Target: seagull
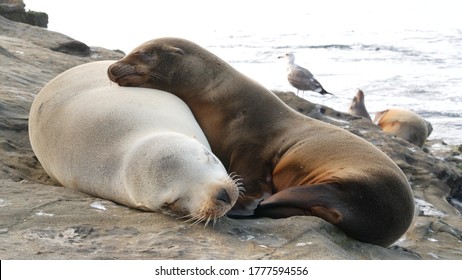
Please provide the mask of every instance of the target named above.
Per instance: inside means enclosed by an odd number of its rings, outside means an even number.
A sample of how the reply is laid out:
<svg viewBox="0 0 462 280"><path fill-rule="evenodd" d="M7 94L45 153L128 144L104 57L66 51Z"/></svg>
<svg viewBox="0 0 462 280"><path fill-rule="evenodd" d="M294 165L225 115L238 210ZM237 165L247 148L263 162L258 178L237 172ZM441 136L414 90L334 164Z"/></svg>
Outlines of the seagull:
<svg viewBox="0 0 462 280"><path fill-rule="evenodd" d="M297 97L300 90L302 91L308 90L316 92L323 95L328 94L334 95L326 91L319 82L315 79L313 75L309 70L295 64L295 57L293 53L289 52L277 58L285 58L287 62L288 81L291 85L297 89Z"/></svg>

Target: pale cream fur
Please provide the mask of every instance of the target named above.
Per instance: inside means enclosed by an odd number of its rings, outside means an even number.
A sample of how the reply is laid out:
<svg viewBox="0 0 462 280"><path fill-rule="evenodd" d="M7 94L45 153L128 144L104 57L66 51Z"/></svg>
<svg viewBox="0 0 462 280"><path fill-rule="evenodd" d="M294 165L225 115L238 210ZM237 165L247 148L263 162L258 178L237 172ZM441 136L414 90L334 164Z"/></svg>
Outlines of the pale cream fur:
<svg viewBox="0 0 462 280"><path fill-rule="evenodd" d="M107 68L115 61L105 61L85 64L66 71L54 79L43 88L34 101L30 112L29 133L33 150L46 171L52 178L64 186L129 206L146 210L157 211L165 206L171 210L184 214L191 214L196 220L221 217L233 206L238 196L238 188L221 163L210 151L210 147L203 133L187 105L177 97L169 93L152 89L120 87L109 80L107 76ZM217 193L224 188L229 196L231 202L227 204L216 200Z"/></svg>

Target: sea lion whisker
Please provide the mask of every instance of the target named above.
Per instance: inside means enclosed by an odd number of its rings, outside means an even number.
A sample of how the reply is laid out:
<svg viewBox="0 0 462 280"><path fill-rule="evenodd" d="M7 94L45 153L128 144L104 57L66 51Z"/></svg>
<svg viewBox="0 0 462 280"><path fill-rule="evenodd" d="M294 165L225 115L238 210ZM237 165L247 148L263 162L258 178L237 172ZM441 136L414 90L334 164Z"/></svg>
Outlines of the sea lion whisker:
<svg viewBox="0 0 462 280"><path fill-rule="evenodd" d="M230 178L234 181L238 181L243 180L243 178L235 172L231 172L229 175Z"/></svg>
<svg viewBox="0 0 462 280"><path fill-rule="evenodd" d="M190 213L183 216L180 216L179 219L188 218L193 216L195 214L192 213Z"/></svg>
<svg viewBox="0 0 462 280"><path fill-rule="evenodd" d="M237 186L238 192L238 196L240 197L244 197L245 195L245 193L246 189L242 186L240 185L242 184L236 184Z"/></svg>
<svg viewBox="0 0 462 280"><path fill-rule="evenodd" d="M209 215L204 225L204 228L207 227L208 223L211 221L212 215Z"/></svg>
<svg viewBox="0 0 462 280"><path fill-rule="evenodd" d="M238 175L237 174L233 172L234 173L232 173L228 175L230 179L235 183L233 184L236 184L238 188L242 186L243 184L243 178Z"/></svg>
<svg viewBox="0 0 462 280"><path fill-rule="evenodd" d="M192 217L188 219L183 221L183 223L189 223L196 220L196 218Z"/></svg>
<svg viewBox="0 0 462 280"><path fill-rule="evenodd" d="M193 226L202 222L203 222L206 216L204 215L200 216L198 216L196 221L195 221L189 226Z"/></svg>
<svg viewBox="0 0 462 280"><path fill-rule="evenodd" d="M232 179L234 180L232 180L234 184L236 184L237 187L241 187L243 184L242 180Z"/></svg>
<svg viewBox="0 0 462 280"><path fill-rule="evenodd" d="M236 185L240 186L244 184L243 183L242 181L244 180L240 179L234 179L233 181Z"/></svg>
<svg viewBox="0 0 462 280"><path fill-rule="evenodd" d="M194 213L196 214L190 214L190 218L184 222L186 222L187 223L192 222L194 223L198 221L199 219L199 223L202 218L202 216L198 213Z"/></svg>
<svg viewBox="0 0 462 280"><path fill-rule="evenodd" d="M187 221L186 221L189 225L190 226L191 226L197 223L198 222L198 218L194 218L196 219L191 219Z"/></svg>
<svg viewBox="0 0 462 280"><path fill-rule="evenodd" d="M193 222L194 225L199 219L199 223L202 219L203 221L203 215L202 217L200 213L191 213L189 214L184 216L185 218L189 218L183 222L187 223L192 222Z"/></svg>
<svg viewBox="0 0 462 280"><path fill-rule="evenodd" d="M188 219L183 222L187 222L194 218L193 214L186 214L188 215L181 216L177 218L179 220Z"/></svg>

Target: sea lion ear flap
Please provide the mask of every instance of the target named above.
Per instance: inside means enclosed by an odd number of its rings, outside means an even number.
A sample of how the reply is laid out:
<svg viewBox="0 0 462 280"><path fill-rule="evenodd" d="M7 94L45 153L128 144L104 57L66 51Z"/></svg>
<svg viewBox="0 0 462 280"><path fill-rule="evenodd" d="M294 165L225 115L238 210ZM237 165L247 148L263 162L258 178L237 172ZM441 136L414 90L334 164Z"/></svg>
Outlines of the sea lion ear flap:
<svg viewBox="0 0 462 280"><path fill-rule="evenodd" d="M179 48L167 45L163 45L165 46L162 46L162 51L167 52L172 54L176 54L183 55L186 53L180 48Z"/></svg>

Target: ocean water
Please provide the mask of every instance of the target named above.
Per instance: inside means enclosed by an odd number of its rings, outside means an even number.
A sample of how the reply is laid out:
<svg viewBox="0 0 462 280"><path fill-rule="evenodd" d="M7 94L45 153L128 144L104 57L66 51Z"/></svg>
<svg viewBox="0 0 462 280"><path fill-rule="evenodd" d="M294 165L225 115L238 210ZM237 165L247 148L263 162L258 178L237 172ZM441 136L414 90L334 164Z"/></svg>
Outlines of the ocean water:
<svg viewBox="0 0 462 280"><path fill-rule="evenodd" d="M442 139L449 144L462 144L462 29L428 30L401 30L358 32L351 30L336 30L330 34L313 32L308 30L304 31L260 35L259 33L221 34L206 44L207 48L218 55L241 71L268 88L297 92L288 82L286 76L286 63L277 57L288 51L294 52L296 58L295 63L310 70L327 91L332 92L336 96L325 96L312 92L305 91L302 96L309 101L328 106L339 111L347 112L352 99L358 89L362 89L365 94L366 107L373 118L374 113L390 108L399 107L410 109L420 114L432 123L434 129L429 139Z"/></svg>
<svg viewBox="0 0 462 280"><path fill-rule="evenodd" d="M274 0L258 1L238 0L230 1L188 0L168 1L134 0L128 5L113 5L111 1L70 0L65 1L27 0L28 8L47 12L50 17L49 28L73 37L92 46L98 46L130 52L135 46L154 38L166 36L184 37L202 45L269 89L295 91L286 80L286 64L276 58L288 51L294 52L297 64L309 69L328 92L332 92L336 96L324 96L311 92L305 92L303 96L308 100L346 112L358 88L364 90L366 107L371 114L393 107L402 107L416 111L432 123L434 129L430 138L442 139L449 144L462 144L462 19L458 2L450 0L400 0L378 1L356 0L343 1L329 0L318 1L308 0ZM83 12L86 16L84 22L80 19Z"/></svg>

